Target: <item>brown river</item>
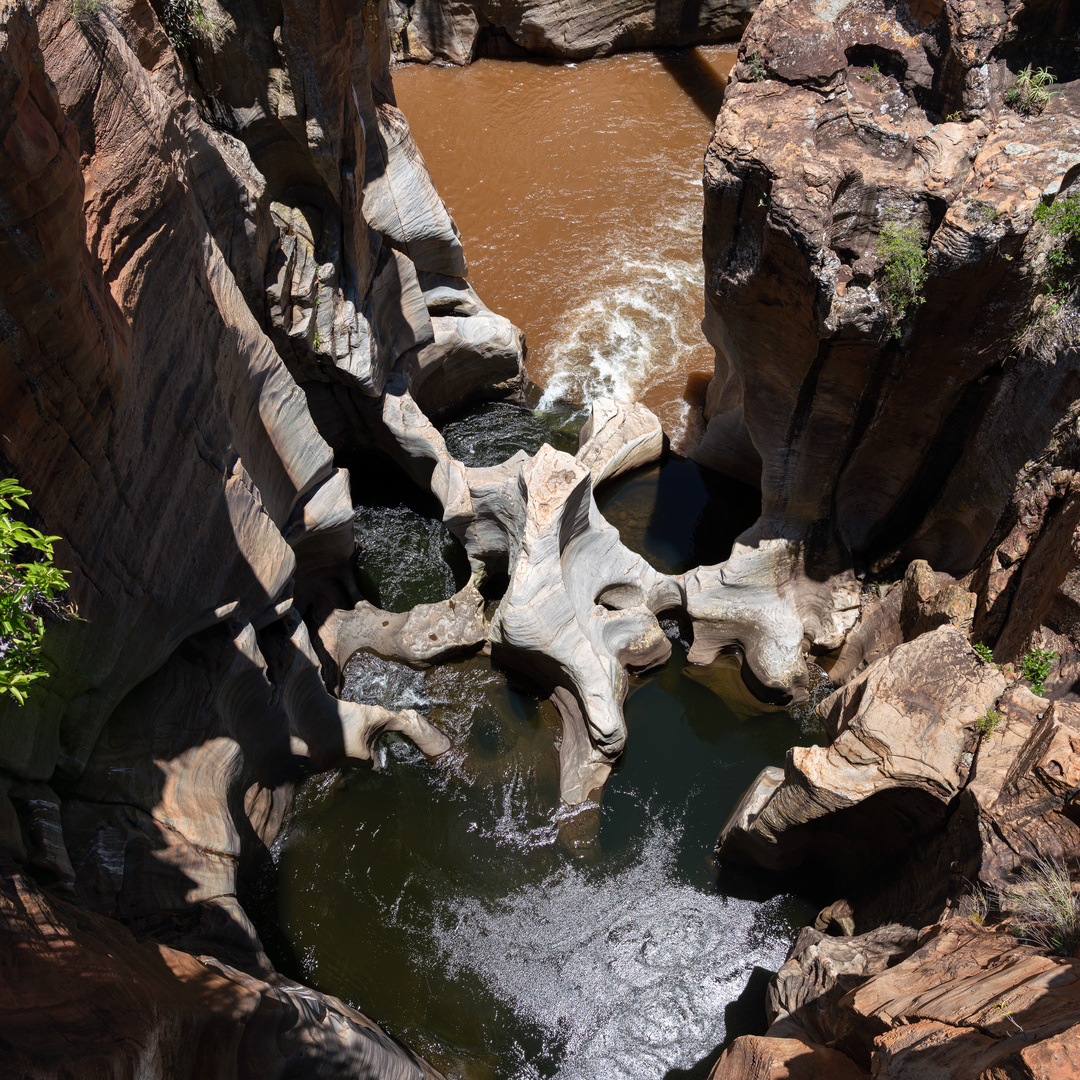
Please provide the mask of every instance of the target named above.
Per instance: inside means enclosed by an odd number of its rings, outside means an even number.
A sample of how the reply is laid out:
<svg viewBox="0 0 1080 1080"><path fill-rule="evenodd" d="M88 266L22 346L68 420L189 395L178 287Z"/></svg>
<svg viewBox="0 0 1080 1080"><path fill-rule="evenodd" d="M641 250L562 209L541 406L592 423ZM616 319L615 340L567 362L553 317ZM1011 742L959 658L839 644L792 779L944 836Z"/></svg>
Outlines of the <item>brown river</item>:
<svg viewBox="0 0 1080 1080"><path fill-rule="evenodd" d="M666 53L638 53L576 64L481 60L466 69L405 66L394 70L395 91L436 184L462 233L472 284L487 304L526 331L530 378L546 388L548 400L561 397L580 402L602 394L643 402L657 413L677 449L693 439L705 385L713 370L713 352L701 333L703 278L701 257L702 161L734 54L731 48L715 47Z"/></svg>

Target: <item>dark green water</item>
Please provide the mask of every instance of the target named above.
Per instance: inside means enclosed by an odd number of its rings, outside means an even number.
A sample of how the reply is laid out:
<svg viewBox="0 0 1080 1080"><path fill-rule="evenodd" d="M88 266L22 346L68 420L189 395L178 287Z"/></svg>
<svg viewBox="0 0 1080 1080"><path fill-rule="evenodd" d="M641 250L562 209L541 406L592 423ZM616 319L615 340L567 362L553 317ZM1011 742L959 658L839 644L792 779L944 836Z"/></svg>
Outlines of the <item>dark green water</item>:
<svg viewBox="0 0 1080 1080"><path fill-rule="evenodd" d="M664 620L675 654L661 671L633 680L625 710L629 748L606 788L594 844L575 848L565 839L596 831L597 821L558 812L557 715L532 687L496 669L483 655L422 671L361 653L347 667L344 697L420 710L451 737L455 748L432 766L405 740L384 744L380 771L358 768L315 779L300 790L293 822L276 847L271 893L278 963L287 972L356 1005L451 1076L474 1080L557 1077L567 1080L672 1080L702 1061L723 1041L738 998L757 967L773 970L783 961L792 929L813 914L792 896L759 902L720 895L710 853L719 828L742 791L764 765L782 763L787 747L816 738L814 726L784 711L764 711L745 694L734 666L713 671L712 690L691 676L677 622ZM689 462L673 461L626 477L601 496L602 509L630 545L667 571L725 557L733 538L756 513L754 495L734 485L722 490ZM390 558L386 565L406 577L413 563ZM524 418L504 413L507 426L520 428ZM380 589L397 580L389 568ZM412 583L393 584L405 596Z"/></svg>

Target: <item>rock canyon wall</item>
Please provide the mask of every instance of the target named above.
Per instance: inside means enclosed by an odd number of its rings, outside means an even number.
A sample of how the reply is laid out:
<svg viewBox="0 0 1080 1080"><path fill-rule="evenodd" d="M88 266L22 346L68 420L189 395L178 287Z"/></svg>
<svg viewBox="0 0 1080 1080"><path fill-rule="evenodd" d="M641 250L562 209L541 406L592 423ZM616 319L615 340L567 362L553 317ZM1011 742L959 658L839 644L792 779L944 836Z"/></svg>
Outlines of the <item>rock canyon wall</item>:
<svg viewBox="0 0 1080 1080"><path fill-rule="evenodd" d="M313 627L337 604L354 605L351 487L315 417L333 438L353 413L378 407L390 371L435 413L479 395L506 396L521 387L522 335L468 290L462 246L393 101L385 23L375 3L235 7L117 0L103 4L6 3L0 11L0 138L3 142L0 297L3 467L33 491L33 518L65 538L59 553L79 619L49 628L45 658L52 675L21 709L6 700L0 722L0 848L5 861L3 1053L29 1076L57 1076L78 1061L81 1076L435 1075L429 1068L347 1006L290 983L272 971L236 894L243 875L277 832L294 780L306 770L367 757L383 729L401 729L433 756L449 744L419 716L341 702L328 694ZM438 368L453 354L457 378L440 383Z"/></svg>
<svg viewBox="0 0 1080 1080"><path fill-rule="evenodd" d="M450 4L434 0L391 0L390 13L395 52L399 58L425 63L436 61L465 65L480 56L514 56L535 55L576 60L639 49L677 47L738 39L755 5L752 0L605 0L569 5L550 0L462 0Z"/></svg>
<svg viewBox="0 0 1080 1080"><path fill-rule="evenodd" d="M656 615L682 609L694 623L693 662L738 650L748 686L778 705L805 694L809 648L846 684L824 709L831 746L800 751L758 780L724 831L723 856L789 868L817 860L839 872L853 850L873 854L885 826L911 882L937 882L913 904L891 878L847 896L824 922L879 935L856 956L803 937L772 995L777 1040L836 1045L832 1004L858 980L864 996L842 1014L851 1038L828 1061L863 1076L893 987L873 982L892 972L978 969L989 946L980 934L914 932L959 896L963 876L997 888L1023 865L1025 828L1049 851L1072 850L1072 705L1034 700L970 652L972 633L1009 662L1037 640L1074 653L1078 363L1069 297L1038 325L1053 237L1033 220L1037 205L1069 195L1080 169L1075 27L1067 2L971 10L968 4L764 3L748 28L706 163L707 331L718 352L699 461L761 485L764 513L724 564L666 576L626 547L595 507L594 487L662 453L663 433L647 409L598 400L575 456L549 448L476 469L453 459L435 423L477 400L522 399L524 338L470 289L462 243L393 99L390 36L404 18L408 49L459 62L501 47L572 57L737 33L748 9L706 4L593 4L569 20L553 5L390 5L380 0L286 0L278 5L179 0L31 1L0 6L0 379L1 465L33 491L33 522L58 535L79 619L49 627L49 677L25 705L0 711L0 846L6 978L0 1036L22 1076L60 1076L73 1060L96 1076L417 1076L435 1072L348 1006L273 972L238 895L280 827L298 777L371 756L379 734L396 729L434 758L449 742L419 715L347 703L332 695L346 661L359 647L421 665L483 646L551 691L562 718L561 793L569 804L594 796L624 747L627 673L663 662L671 649ZM434 496L470 559L473 579L451 600L386 613L359 599L353 575L353 483L344 461L375 469L387 456ZM882 293L884 223L913 222L930 264L923 302L901 312ZM1009 80L1026 64L1057 64L1061 87L1036 116L1004 107ZM925 1021L999 1037L979 1005L925 1011ZM1029 986L1052 990L1065 967L1009 946ZM1000 744L979 735L978 714L995 706L1006 716ZM904 582L871 600L858 578L904 571ZM1047 685L1064 700L1077 673L1061 663ZM1045 1000L1044 1042L1065 1030ZM916 1053L890 1026L896 1062ZM485 615L484 583L502 595ZM777 1048L741 1046L761 1062Z"/></svg>
<svg viewBox="0 0 1080 1080"><path fill-rule="evenodd" d="M1076 1071L1075 958L1028 944L1039 936L1029 898L1058 866L1075 873L1077 737L1073 578L1077 561L1075 403L1080 369L1074 280L1055 280L1055 238L1038 209L1080 194L1080 20L1070 3L1010 5L764 3L747 28L706 161L706 331L718 353L698 460L761 485L764 512L723 571L736 579L739 560L771 549L812 643L814 602L852 573L885 581L864 592L859 621L824 663L842 687L818 707L828 745L792 749L784 767L764 770L721 832L720 861L807 873L833 900L801 935L769 991L767 1034L738 1039L715 1067L712 1080L783 1075L980 1078L1072 1075ZM899 223L928 272L917 297L899 301L889 292L889 237ZM1056 92L1028 108L1014 108L1018 75L1052 69ZM1034 647L1059 653L1037 695L1021 680L1020 658ZM992 646L994 663L970 649L972 640Z"/></svg>
<svg viewBox="0 0 1080 1080"><path fill-rule="evenodd" d="M825 648L820 616L844 576L895 577L915 557L957 577L981 569L979 631L997 634L1024 604L997 586L1020 581L1007 553L991 555L1020 518L1058 528L1066 554L1055 563L1046 540L1041 613L1024 615L1024 629L1005 634L1006 660L1020 655L1071 564L1072 503L1070 406L1078 393L1076 310L1068 292L1048 298L1053 271L1046 257L1057 241L1033 216L1039 205L1080 192L1076 19L1068 4L989 5L976 13L960 3L887 5L861 0L847 4L762 3L746 31L705 164L706 331L718 354L706 408L709 423L696 460L761 485L763 516L743 541L760 563L767 548L810 640ZM1052 67L1059 82L1042 107L1027 113L1005 105L1006 93L1025 65ZM907 301L890 295L890 255L882 235L902 236L906 257L926 259L927 279ZM1019 475L1056 470L1059 486L1035 509ZM726 575L738 576L736 555Z"/></svg>

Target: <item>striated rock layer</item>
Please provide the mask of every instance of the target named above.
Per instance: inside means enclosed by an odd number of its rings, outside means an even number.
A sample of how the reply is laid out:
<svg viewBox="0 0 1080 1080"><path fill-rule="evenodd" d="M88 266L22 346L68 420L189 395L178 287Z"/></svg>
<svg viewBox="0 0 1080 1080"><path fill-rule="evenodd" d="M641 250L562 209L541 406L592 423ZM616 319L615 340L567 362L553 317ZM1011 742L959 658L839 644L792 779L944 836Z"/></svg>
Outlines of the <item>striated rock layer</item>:
<svg viewBox="0 0 1080 1080"><path fill-rule="evenodd" d="M638 49L663 48L736 40L755 6L755 0L595 0L589 3L564 4L551 0L461 0L452 4L435 0L391 0L390 9L397 58L427 63L434 60L464 65L482 55L507 56L531 54L577 60Z"/></svg>
<svg viewBox="0 0 1080 1080"><path fill-rule="evenodd" d="M351 477L336 465L331 443L363 408L380 407L387 384L409 386L434 416L479 399L513 396L522 385L522 335L469 290L460 240L393 101L385 20L372 3L290 3L238 17L209 0L200 5L205 24L187 22L187 7L126 0L78 7L41 1L0 7L0 364L3 467L33 491L32 518L63 538L58 550L80 618L50 628L44 658L52 673L22 709L0 705L0 852L85 910L55 907L14 871L1 887L17 974L6 986L17 1000L24 980L40 985L36 1004L72 1035L49 1046L22 1021L29 1006L4 1003L5 1046L26 1063L23 1076L57 1075L89 1055L100 1076L435 1075L407 1051L342 1004L286 982L272 971L236 893L280 827L295 780L306 772L369 759L381 731L402 731L433 757L450 743L419 715L341 702L327 692L335 658L315 633L331 610L354 608ZM446 648L477 646L478 607L471 595L445 623ZM352 436L372 460L377 438L360 427ZM85 1031L87 1011L108 1018L99 1037ZM72 979L80 954L102 979ZM393 626L399 651L418 627ZM379 644L378 626L350 646ZM443 613L420 615L430 634ZM413 642L416 658L438 652Z"/></svg>

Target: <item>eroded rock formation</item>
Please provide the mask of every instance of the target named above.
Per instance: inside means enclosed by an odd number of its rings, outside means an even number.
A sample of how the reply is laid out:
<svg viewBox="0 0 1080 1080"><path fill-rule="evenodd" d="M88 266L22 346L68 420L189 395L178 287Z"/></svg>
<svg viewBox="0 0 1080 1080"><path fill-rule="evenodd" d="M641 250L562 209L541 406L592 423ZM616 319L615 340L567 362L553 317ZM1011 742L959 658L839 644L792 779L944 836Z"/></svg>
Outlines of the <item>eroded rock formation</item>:
<svg viewBox="0 0 1080 1080"><path fill-rule="evenodd" d="M0 849L99 918L58 910L11 874L4 890L20 973L39 979L44 940L72 937L72 957L120 950L94 962L102 984L73 983L70 1019L75 1028L90 999L117 1020L101 1032L100 1075L254 1075L435 1074L360 1016L274 974L236 894L240 877L277 833L297 776L370 756L381 731L401 730L432 756L450 744L419 715L338 701L326 691L337 672L318 655L320 617L355 604L350 476L335 465L330 443L364 408L379 407L387 381L410 386L433 414L518 391L522 380L520 332L486 309L467 285L461 243L393 101L385 27L362 2L250 10L241 21L213 2L201 6L207 26L190 24L186 7L117 0L102 5L7 4L0 13L0 139L4 147L0 214L0 366L4 466L34 492L32 514L65 539L60 551L80 620L53 627L46 640L51 677L21 711L6 703L0 720ZM457 614L422 613L427 640L410 642L409 619L394 621L397 650L430 659L430 634L444 626L443 651L477 643L478 598L471 592ZM20 1041L45 1076L92 1049L76 1040L46 1052ZM368 618L370 634L336 635L337 648L386 645ZM156 964L151 982L140 979L141 956ZM201 970L187 999L174 987ZM378 441L361 427L352 434L366 447ZM227 1023L229 1038L198 1035ZM125 1047L124 1032L141 1041L139 1054Z"/></svg>
<svg viewBox="0 0 1080 1080"><path fill-rule="evenodd" d="M400 58L426 63L435 60L464 65L481 55L510 56L531 54L577 60L637 49L693 45L736 39L746 24L755 0L601 0L592 3L567 5L548 0L470 0L449 4L434 0L392 0L390 7L396 53Z"/></svg>
<svg viewBox="0 0 1080 1080"><path fill-rule="evenodd" d="M765 0L750 22L705 161L706 332L718 353L707 402L708 427L696 459L762 486L763 516L741 543L748 548L776 547L771 561L787 584L790 617L803 620L808 643L827 641L815 624L829 608L821 594L855 570L872 574L924 557L935 570L961 576L973 571L1012 527L1030 532L1040 498L1048 524L1068 538L1075 527L1069 473L1031 466L1026 504L1013 498L1024 463L1061 457L1060 425L1080 386L1073 301L1066 297L1038 346L1023 328L1044 322L1050 236L1032 217L1039 204L1074 193L1080 157L1074 138L1080 102L1075 55L1076 20L1065 4L967 6L956 3L782 3ZM914 254L926 251L929 276L914 304L890 298L881 233L890 223L900 225ZM1047 540L1041 567L1032 567L1030 611L1017 599L1008 660L1022 652L1071 562L1054 565ZM1045 106L1028 116L1004 105L1004 93L1025 64L1050 66L1059 80ZM991 570L990 622L1003 622L1006 581L1020 573L1005 551Z"/></svg>

